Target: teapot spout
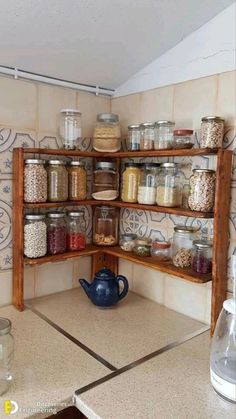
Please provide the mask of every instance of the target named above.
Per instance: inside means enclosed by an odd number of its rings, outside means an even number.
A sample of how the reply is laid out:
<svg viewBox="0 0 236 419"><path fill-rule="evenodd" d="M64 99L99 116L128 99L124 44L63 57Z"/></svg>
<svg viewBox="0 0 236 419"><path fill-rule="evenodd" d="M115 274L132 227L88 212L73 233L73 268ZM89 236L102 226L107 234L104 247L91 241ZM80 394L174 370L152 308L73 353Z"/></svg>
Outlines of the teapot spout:
<svg viewBox="0 0 236 419"><path fill-rule="evenodd" d="M90 290L89 292L90 284L84 279L79 279L79 283L80 283L85 292L88 297L89 299L90 297Z"/></svg>

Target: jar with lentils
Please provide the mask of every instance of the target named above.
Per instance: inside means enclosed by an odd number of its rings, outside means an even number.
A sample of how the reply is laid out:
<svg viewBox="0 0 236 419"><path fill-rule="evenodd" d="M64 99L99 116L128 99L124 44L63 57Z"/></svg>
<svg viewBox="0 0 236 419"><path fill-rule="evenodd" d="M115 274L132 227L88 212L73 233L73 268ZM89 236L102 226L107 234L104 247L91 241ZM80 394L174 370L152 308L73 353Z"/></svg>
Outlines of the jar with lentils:
<svg viewBox="0 0 236 419"><path fill-rule="evenodd" d="M24 256L31 258L37 258L45 256L47 252L47 228L45 219L45 215L35 214L25 214L24 235Z"/></svg>
<svg viewBox="0 0 236 419"><path fill-rule="evenodd" d="M58 213L48 213L47 217L48 217L47 240L47 252L52 255L53 255L66 252L67 244L67 229L65 215L64 213Z"/></svg>
<svg viewBox="0 0 236 419"><path fill-rule="evenodd" d="M86 244L85 233L85 224L84 211L82 210L78 210L76 211L72 211L68 213L67 232L67 250L72 251L76 251L80 250L85 249Z"/></svg>
<svg viewBox="0 0 236 419"><path fill-rule="evenodd" d="M25 159L24 174L24 201L31 203L42 202L46 202L47 198L47 173L45 167L44 169L45 160L37 159Z"/></svg>
<svg viewBox="0 0 236 419"><path fill-rule="evenodd" d="M49 160L49 163L47 168L48 178L48 199L50 202L65 201L68 199L68 173L64 162L60 160Z"/></svg>
<svg viewBox="0 0 236 419"><path fill-rule="evenodd" d="M203 148L221 148L222 146L223 137L224 131L224 119L221 118L217 116L207 116L202 118L201 128L200 135L200 147Z"/></svg>
<svg viewBox="0 0 236 419"><path fill-rule="evenodd" d="M128 162L130 163L125 163L125 169L122 176L122 189L121 198L123 202L136 203L138 198L138 190L140 175L140 164L136 163L134 163Z"/></svg>
<svg viewBox="0 0 236 419"><path fill-rule="evenodd" d="M68 170L69 190L69 199L73 201L76 200L84 200L86 199L87 191L87 174L84 165L79 161L71 161L68 166Z"/></svg>
<svg viewBox="0 0 236 419"><path fill-rule="evenodd" d="M174 266L181 268L190 268L192 261L192 254L193 242L197 230L193 227L189 226L176 226L174 229L173 243L172 252L173 262Z"/></svg>
<svg viewBox="0 0 236 419"><path fill-rule="evenodd" d="M189 208L194 211L210 212L213 211L214 206L215 194L215 182L216 176L214 170L204 169L195 169L190 179L190 194L188 200Z"/></svg>

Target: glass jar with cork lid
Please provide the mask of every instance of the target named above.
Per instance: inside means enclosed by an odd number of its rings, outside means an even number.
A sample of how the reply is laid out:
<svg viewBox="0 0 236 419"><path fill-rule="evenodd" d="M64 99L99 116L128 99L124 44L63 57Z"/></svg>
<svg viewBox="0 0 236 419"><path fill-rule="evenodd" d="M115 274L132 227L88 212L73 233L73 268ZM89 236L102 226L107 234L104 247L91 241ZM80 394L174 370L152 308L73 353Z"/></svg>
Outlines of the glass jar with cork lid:
<svg viewBox="0 0 236 419"><path fill-rule="evenodd" d="M93 242L95 245L106 246L115 246L118 242L118 227L119 217L118 208L103 206L99 206L95 208L93 220Z"/></svg>

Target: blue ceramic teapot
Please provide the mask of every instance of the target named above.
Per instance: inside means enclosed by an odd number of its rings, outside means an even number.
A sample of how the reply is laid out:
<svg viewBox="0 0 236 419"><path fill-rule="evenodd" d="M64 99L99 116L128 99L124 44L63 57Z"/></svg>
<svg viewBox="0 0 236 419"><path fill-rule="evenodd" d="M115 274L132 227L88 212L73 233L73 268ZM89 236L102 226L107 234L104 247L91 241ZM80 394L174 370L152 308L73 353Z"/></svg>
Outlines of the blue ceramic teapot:
<svg viewBox="0 0 236 419"><path fill-rule="evenodd" d="M125 297L128 291L129 286L127 280L124 276L120 275L117 276L108 269L107 268L103 268L95 274L95 276L91 284L84 279L78 279L81 285L86 293L88 297L95 305L103 308L112 306ZM125 286L120 294L119 285L120 280Z"/></svg>

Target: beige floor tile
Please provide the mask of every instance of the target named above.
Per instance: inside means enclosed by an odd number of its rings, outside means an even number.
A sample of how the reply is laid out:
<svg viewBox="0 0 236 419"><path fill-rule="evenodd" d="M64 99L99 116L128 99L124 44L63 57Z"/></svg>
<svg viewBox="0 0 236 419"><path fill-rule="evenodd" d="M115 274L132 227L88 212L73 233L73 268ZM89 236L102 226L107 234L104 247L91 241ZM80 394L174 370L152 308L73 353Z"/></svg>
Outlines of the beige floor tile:
<svg viewBox="0 0 236 419"><path fill-rule="evenodd" d="M134 95L122 96L124 97L113 98L112 101L111 108L113 113L119 114L122 130L122 135L126 135L128 131L128 125L143 122L142 120L141 122L141 112L140 114L141 106L141 94L132 94Z"/></svg>
<svg viewBox="0 0 236 419"><path fill-rule="evenodd" d="M168 86L150 90L145 92L141 93L141 98L140 117L142 121L173 120L173 97L174 89L173 85L170 86Z"/></svg>
<svg viewBox="0 0 236 419"><path fill-rule="evenodd" d="M236 125L236 71L232 71L230 72L226 72L219 75L218 84L217 110L217 115L222 116L225 120L226 125Z"/></svg>
<svg viewBox="0 0 236 419"><path fill-rule="evenodd" d="M82 137L92 137L97 115L99 113L106 112L110 112L111 103L110 105L111 98L104 96L95 96L93 93L79 92L77 94L77 106L82 113Z"/></svg>
<svg viewBox="0 0 236 419"><path fill-rule="evenodd" d="M36 297L50 294L55 293L72 288L73 270L73 262L69 261L70 262L64 262L48 264L43 265L36 267L35 286L35 295Z"/></svg>

